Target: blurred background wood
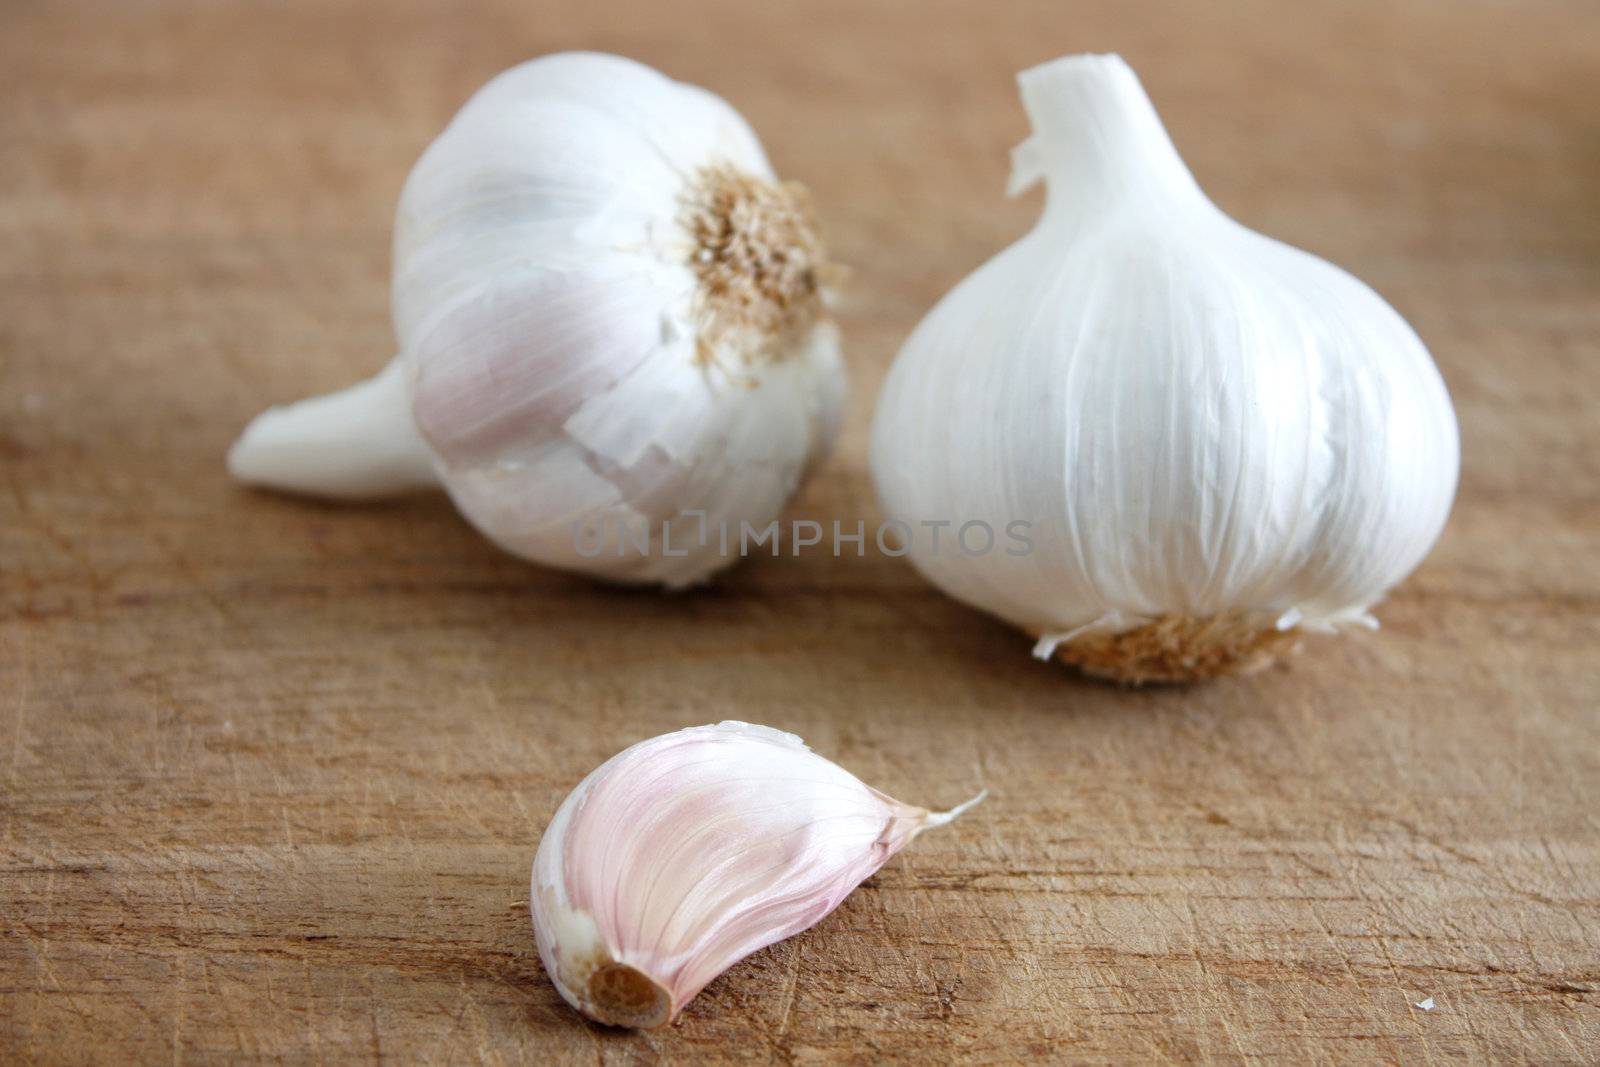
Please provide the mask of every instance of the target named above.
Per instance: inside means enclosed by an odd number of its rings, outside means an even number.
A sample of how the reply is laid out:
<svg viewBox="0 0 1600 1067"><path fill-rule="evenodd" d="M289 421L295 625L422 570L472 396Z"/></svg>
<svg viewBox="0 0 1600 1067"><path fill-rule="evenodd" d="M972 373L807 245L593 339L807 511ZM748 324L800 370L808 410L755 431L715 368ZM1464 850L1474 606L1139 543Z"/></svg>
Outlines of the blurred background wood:
<svg viewBox="0 0 1600 1067"><path fill-rule="evenodd" d="M421 1062L1372 1061L1594 1062L1600 1045L1600 419L1600 9L1590 2L1126 3L548 3L49 3L8 0L0 58L0 1060L45 1063ZM1437 552L1380 610L1383 632L1314 642L1285 669L1190 690L1117 691L1031 661L1027 639L938 595L897 559L811 556L750 562L710 590L679 598L608 590L501 557L437 500L344 509L243 492L225 479L221 457L246 418L264 405L355 381L390 355L386 269L392 207L410 163L469 93L496 71L535 54L578 46L624 52L725 95L754 122L782 173L809 183L854 282L844 309L855 395L842 447L794 508L795 517L877 521L864 459L870 403L899 341L944 290L1031 225L1038 201L1002 199L1007 150L1025 131L1012 73L1062 52L1117 49L1138 69L1202 184L1239 220L1344 264L1396 302L1434 349L1463 421L1464 475L1456 512ZM527 867L548 815L586 770L634 739L725 716L785 726L894 796L943 806L990 785L991 802L897 858L817 929L757 955L712 985L672 1030L637 1037L584 1026L544 981L525 913Z"/></svg>

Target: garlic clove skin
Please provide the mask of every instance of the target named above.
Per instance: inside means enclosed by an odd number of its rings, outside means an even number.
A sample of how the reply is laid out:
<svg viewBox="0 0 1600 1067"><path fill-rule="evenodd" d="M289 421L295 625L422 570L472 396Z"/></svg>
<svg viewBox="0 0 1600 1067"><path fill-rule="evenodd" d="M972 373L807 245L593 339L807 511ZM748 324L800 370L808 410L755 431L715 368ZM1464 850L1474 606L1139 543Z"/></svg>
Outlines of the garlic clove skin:
<svg viewBox="0 0 1600 1067"><path fill-rule="evenodd" d="M1458 480L1458 431L1447 391L1423 344L1402 317L1362 282L1327 262L1241 227L1209 202L1183 164L1132 70L1116 56L1078 56L1026 71L1018 78L1034 133L1014 154L1013 192L1044 181L1047 201L1036 229L960 283L918 326L891 368L874 417L871 468L884 511L914 526L919 520L984 521L997 531L1018 520L1031 523L1032 552L973 557L914 538L909 556L923 574L956 598L999 616L1037 637L1036 652L1119 681L1187 681L1259 667L1290 649L1304 632L1370 624L1370 608L1421 561L1443 528Z"/></svg>
<svg viewBox="0 0 1600 1067"><path fill-rule="evenodd" d="M655 737L626 749L591 773L563 802L543 836L532 869L531 912L541 959L556 988L573 1007L597 1022L640 1029L666 1025L708 983L746 955L809 928L835 909L855 887L926 828L947 822L983 797L940 814L897 802L814 753L796 736L767 727L730 721Z"/></svg>
<svg viewBox="0 0 1600 1067"><path fill-rule="evenodd" d="M467 519L503 549L534 561L614 581L678 587L697 584L738 557L721 553L717 536L661 547L662 523L738 527L746 520L759 530L775 518L826 453L838 429L845 388L839 337L826 309L831 269L804 191L775 177L754 134L735 110L714 95L617 56L570 52L535 60L499 75L470 100L420 158L403 188L395 226L392 307L399 354L379 377L341 393L266 412L249 426L228 457L235 478L268 488L360 500L429 486L444 488ZM606 550L596 556L580 551L578 530L607 528ZM622 550L622 528L653 533L650 551Z"/></svg>

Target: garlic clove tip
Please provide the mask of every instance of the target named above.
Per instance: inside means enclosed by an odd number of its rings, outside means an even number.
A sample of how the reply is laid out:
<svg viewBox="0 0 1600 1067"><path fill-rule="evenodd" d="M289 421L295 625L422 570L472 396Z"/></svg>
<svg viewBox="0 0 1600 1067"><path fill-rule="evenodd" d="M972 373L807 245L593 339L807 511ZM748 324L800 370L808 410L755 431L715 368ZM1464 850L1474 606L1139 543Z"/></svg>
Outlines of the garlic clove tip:
<svg viewBox="0 0 1600 1067"><path fill-rule="evenodd" d="M930 828L946 825L983 801L989 796L988 788L983 788L976 795L952 808L942 812L928 812L918 833Z"/></svg>

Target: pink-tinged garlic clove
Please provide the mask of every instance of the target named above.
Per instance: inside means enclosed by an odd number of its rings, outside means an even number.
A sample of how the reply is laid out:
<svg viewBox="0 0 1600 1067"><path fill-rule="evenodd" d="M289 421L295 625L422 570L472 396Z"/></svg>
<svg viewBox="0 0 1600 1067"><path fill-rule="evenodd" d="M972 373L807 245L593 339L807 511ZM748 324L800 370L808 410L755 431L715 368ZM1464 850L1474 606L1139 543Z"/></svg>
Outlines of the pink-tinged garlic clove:
<svg viewBox="0 0 1600 1067"><path fill-rule="evenodd" d="M730 721L666 734L631 746L595 770L566 798L544 834L532 871L531 911L541 958L558 991L581 1013L601 1023L638 1028L665 1026L708 983L743 957L813 926L923 829L948 822L983 796L940 814L893 800L807 748L799 737L767 727Z"/></svg>

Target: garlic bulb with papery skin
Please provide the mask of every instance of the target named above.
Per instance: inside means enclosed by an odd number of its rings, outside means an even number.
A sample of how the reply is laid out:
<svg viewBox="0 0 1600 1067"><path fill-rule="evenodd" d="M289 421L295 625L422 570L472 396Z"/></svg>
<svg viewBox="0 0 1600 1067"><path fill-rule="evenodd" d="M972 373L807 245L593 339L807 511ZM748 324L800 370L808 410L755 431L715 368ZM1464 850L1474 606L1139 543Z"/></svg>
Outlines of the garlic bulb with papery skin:
<svg viewBox="0 0 1600 1067"><path fill-rule="evenodd" d="M1293 643L1301 631L1372 623L1369 608L1418 564L1438 536L1450 508L1458 473L1458 429L1445 387L1425 348L1401 316L1359 280L1316 257L1264 237L1231 220L1207 200L1183 164L1132 70L1117 56L1079 56L1031 68L1018 78L1034 134L1014 153L1013 194L1043 179L1048 201L1036 229L963 281L930 312L898 355L876 408L871 465L883 509L905 524L982 522L998 532L1014 522L1031 548L972 554L915 535L909 554L920 571L951 595L1021 626L1039 640L1035 651L1123 681L1187 680L1258 666Z"/></svg>
<svg viewBox="0 0 1600 1067"><path fill-rule="evenodd" d="M732 561L704 531L748 521L758 529L776 517L836 432L844 385L837 334L822 303L830 270L803 189L775 178L755 136L740 116L717 96L616 56L573 52L534 60L499 75L471 99L416 164L401 196L394 242L393 310L399 353L382 374L349 390L264 413L249 426L228 457L233 475L254 485L337 497L366 498L441 484L469 520L503 548L528 559L621 581L690 585Z"/></svg>
<svg viewBox="0 0 1600 1067"><path fill-rule="evenodd" d="M531 912L542 962L562 997L592 1020L645 1029L667 1024L710 981L750 953L809 928L835 909L852 890L924 829L947 822L983 796L940 814L894 801L808 749L797 736L767 727L731 721L660 735L628 748L591 773L563 802L543 836L532 869Z"/></svg>

